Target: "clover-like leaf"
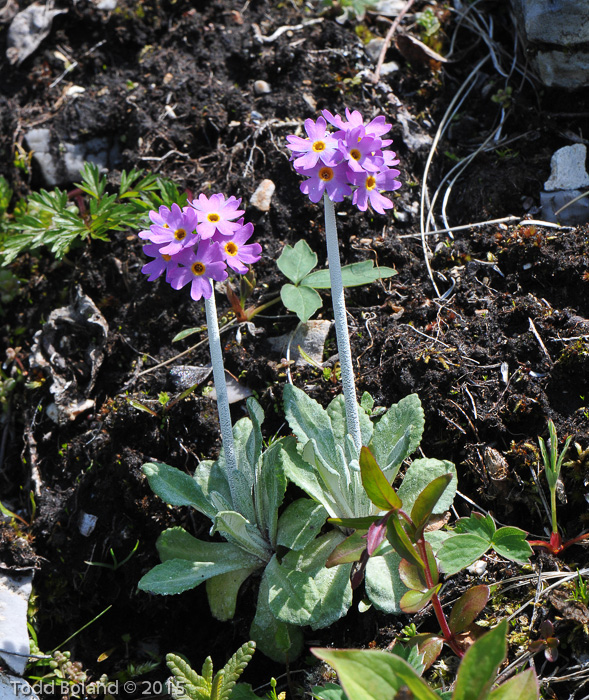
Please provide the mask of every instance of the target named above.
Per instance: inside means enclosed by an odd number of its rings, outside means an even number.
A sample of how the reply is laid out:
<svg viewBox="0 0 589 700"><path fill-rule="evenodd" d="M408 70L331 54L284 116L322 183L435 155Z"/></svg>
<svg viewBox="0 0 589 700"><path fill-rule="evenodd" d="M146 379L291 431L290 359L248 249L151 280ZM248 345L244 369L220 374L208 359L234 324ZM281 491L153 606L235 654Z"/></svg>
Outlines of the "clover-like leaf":
<svg viewBox="0 0 589 700"><path fill-rule="evenodd" d="M305 240L301 239L293 247L289 245L285 246L277 261L277 265L281 272L297 286L309 272L317 265L318 259L316 255Z"/></svg>

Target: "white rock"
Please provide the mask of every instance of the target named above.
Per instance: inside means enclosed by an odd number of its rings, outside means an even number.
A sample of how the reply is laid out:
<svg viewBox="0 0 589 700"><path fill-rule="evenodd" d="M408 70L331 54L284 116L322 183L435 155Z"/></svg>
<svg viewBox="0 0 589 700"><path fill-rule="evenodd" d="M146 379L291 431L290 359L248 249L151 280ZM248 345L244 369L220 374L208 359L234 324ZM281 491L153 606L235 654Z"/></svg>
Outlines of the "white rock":
<svg viewBox="0 0 589 700"><path fill-rule="evenodd" d="M8 30L6 55L11 64L20 64L35 51L45 37L50 33L54 16L68 12L64 9L53 9L53 4L50 0L47 4L35 3L30 5L15 16Z"/></svg>
<svg viewBox="0 0 589 700"><path fill-rule="evenodd" d="M523 18L523 28L527 36L528 40L561 45L571 45L589 42L589 0L513 0L513 4Z"/></svg>
<svg viewBox="0 0 589 700"><path fill-rule="evenodd" d="M556 151L553 155L551 161L551 174L544 187L547 192L559 190L569 190L581 188L589 186L589 175L586 170L585 164L587 153L587 147L583 144L576 144L564 147Z"/></svg>
<svg viewBox="0 0 589 700"><path fill-rule="evenodd" d="M275 191L275 185L273 181L269 179L263 179L251 197L250 204L260 211L265 212L269 211L272 197Z"/></svg>
<svg viewBox="0 0 589 700"><path fill-rule="evenodd" d="M0 700L39 700L38 696L31 685L25 680L16 676L0 673Z"/></svg>
<svg viewBox="0 0 589 700"><path fill-rule="evenodd" d="M5 573L0 574L0 656L9 667L16 673L22 675L25 669L30 651L27 623L27 617L28 603L32 586L32 573L27 572L18 576ZM8 650L15 652L10 654Z"/></svg>
<svg viewBox="0 0 589 700"><path fill-rule="evenodd" d="M331 321L318 319L320 320L311 320L306 323L299 326L293 338L292 334L287 334L274 338L269 339L270 346L284 356L290 342L290 359L295 361L297 366L303 366L309 364L299 352L299 345L305 354L310 357L312 361L319 365L323 364L323 354L325 342L331 326Z"/></svg>
<svg viewBox="0 0 589 700"><path fill-rule="evenodd" d="M254 92L257 95L269 94L272 90L270 85L266 81L262 80L255 81L253 86Z"/></svg>

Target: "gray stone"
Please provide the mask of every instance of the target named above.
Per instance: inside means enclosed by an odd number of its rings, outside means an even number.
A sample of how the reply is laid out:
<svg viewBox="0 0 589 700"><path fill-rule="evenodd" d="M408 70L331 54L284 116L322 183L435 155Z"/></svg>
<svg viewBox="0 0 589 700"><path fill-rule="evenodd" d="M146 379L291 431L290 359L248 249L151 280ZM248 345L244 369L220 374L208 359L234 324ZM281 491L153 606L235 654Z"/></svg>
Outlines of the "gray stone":
<svg viewBox="0 0 589 700"><path fill-rule="evenodd" d="M589 54L586 49L586 45L589 41L589 0L511 0L517 20L517 25L527 51L532 57L532 61L539 78L546 86L574 89L589 85Z"/></svg>
<svg viewBox="0 0 589 700"><path fill-rule="evenodd" d="M50 188L71 183L80 179L82 167L86 161L96 163L103 171L120 166L120 150L118 141L111 142L106 138L94 138L84 142L76 143L56 143L49 128L40 128L31 130L25 136L26 147L33 152L33 161L38 168L44 185Z"/></svg>
<svg viewBox="0 0 589 700"><path fill-rule="evenodd" d="M589 0L512 0L516 11L523 20L522 25L528 40L534 42L550 43L560 45L572 45L589 42Z"/></svg>
<svg viewBox="0 0 589 700"><path fill-rule="evenodd" d="M581 188L589 186L589 174L587 173L585 165L587 153L587 147L583 144L575 144L558 149L553 155L551 161L551 174L549 178L545 183L544 187L546 191L569 190Z"/></svg>
<svg viewBox="0 0 589 700"><path fill-rule="evenodd" d="M558 214L556 214L561 208L569 202L584 193L578 190L566 190L568 191L546 192L541 192L540 196L542 212L541 215L543 220L557 223L567 226L577 226L586 224L589 220L589 201L588 197L584 197L575 202Z"/></svg>
<svg viewBox="0 0 589 700"><path fill-rule="evenodd" d="M535 64L537 73L544 85L548 87L559 87L569 89L574 89L589 85L589 54L585 51L565 51L554 50L550 51L538 51L535 58Z"/></svg>

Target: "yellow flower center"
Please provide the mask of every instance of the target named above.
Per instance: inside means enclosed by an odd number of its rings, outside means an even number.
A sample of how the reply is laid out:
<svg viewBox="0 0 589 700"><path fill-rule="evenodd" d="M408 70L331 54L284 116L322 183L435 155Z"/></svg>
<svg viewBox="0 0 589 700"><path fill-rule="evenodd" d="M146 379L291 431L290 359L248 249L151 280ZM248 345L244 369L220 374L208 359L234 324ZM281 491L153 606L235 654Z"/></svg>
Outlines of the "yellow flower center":
<svg viewBox="0 0 589 700"><path fill-rule="evenodd" d="M212 212L207 215L207 217L208 221L212 223L216 223L220 221L220 217L218 213Z"/></svg>
<svg viewBox="0 0 589 700"><path fill-rule="evenodd" d="M167 262L168 261L171 259L171 255L167 254L162 254L162 259Z"/></svg>
<svg viewBox="0 0 589 700"><path fill-rule="evenodd" d="M365 185L367 190L371 190L375 188L376 186L376 180L374 176L367 176Z"/></svg>
<svg viewBox="0 0 589 700"><path fill-rule="evenodd" d="M204 274L206 269L206 266L201 262L194 262L191 267L192 271L195 276L200 276Z"/></svg>
<svg viewBox="0 0 589 700"><path fill-rule="evenodd" d="M318 175L320 179L326 182L328 182L333 178L334 174L333 169L329 167L324 167L319 170L319 171Z"/></svg>
<svg viewBox="0 0 589 700"><path fill-rule="evenodd" d="M238 251L238 247L234 242L230 241L224 246L225 250L228 255L233 256L237 255Z"/></svg>
<svg viewBox="0 0 589 700"><path fill-rule="evenodd" d="M315 141L312 147L313 151L317 152L321 152L325 150L326 146L324 142L322 141Z"/></svg>
<svg viewBox="0 0 589 700"><path fill-rule="evenodd" d="M169 229L171 227L166 223L164 223L163 226L163 228Z"/></svg>
<svg viewBox="0 0 589 700"><path fill-rule="evenodd" d="M352 149L351 151L350 149L350 155L353 159L357 161L360 160L362 154L361 154L360 150L356 149Z"/></svg>
<svg viewBox="0 0 589 700"><path fill-rule="evenodd" d="M184 239L187 235L186 229L180 228L174 232L174 236L176 240L180 241Z"/></svg>

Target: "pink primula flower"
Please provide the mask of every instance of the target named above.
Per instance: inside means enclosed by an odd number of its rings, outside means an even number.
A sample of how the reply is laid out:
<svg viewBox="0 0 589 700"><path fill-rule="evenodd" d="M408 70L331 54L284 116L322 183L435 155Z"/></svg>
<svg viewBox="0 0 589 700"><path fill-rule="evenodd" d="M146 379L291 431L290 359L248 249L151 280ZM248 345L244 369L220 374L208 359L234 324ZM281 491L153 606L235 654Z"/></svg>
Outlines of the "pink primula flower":
<svg viewBox="0 0 589 700"><path fill-rule="evenodd" d="M223 257L227 265L240 274L246 274L248 271L248 265L258 262L260 260L262 248L260 244L256 243L245 245L245 242L250 238L253 233L254 228L251 223L247 223L237 230L231 238L216 235L213 240L219 243Z"/></svg>
<svg viewBox="0 0 589 700"><path fill-rule="evenodd" d="M331 135L327 133L325 118L319 117L315 123L310 119L305 120L304 126L309 138L305 139L295 135L287 135L287 148L293 151L294 165L296 170L313 168L319 162L329 165L333 165L342 160L338 150L338 141Z"/></svg>
<svg viewBox="0 0 589 700"><path fill-rule="evenodd" d="M384 163L384 159L375 154L380 151L381 141L382 140L366 135L364 127L362 126L348 130L340 141L340 150L350 169L356 172L362 172L366 171L373 172L380 171Z"/></svg>
<svg viewBox="0 0 589 700"><path fill-rule="evenodd" d="M309 170L298 171L302 174L308 176L308 179L302 182L300 186L300 191L309 196L310 200L315 203L319 202L325 191L330 199L335 202L342 202L345 196L349 195L352 191L348 183L348 173L349 169L345 163L331 167L320 163L316 167Z"/></svg>
<svg viewBox="0 0 589 700"><path fill-rule="evenodd" d="M238 209L242 199L237 199L232 196L225 200L224 194L214 194L208 199L204 194L200 194L198 198L192 201L192 206L196 211L196 215L198 222L196 229L202 239L206 239L210 238L218 231L221 235L230 236L239 228L239 224L234 220L239 218L245 211Z"/></svg>
<svg viewBox="0 0 589 700"><path fill-rule="evenodd" d="M190 207L186 207L182 210L175 202L170 209L164 206L160 207L158 212L150 211L149 216L153 223L148 230L139 233L140 238L149 240L155 244L162 244L161 254L174 255L184 248L195 244L197 240L195 232L197 221L195 211Z"/></svg>
<svg viewBox="0 0 589 700"><path fill-rule="evenodd" d="M179 266L169 273L169 281L173 289L179 289L190 283L191 287L191 298L197 302L202 296L208 300L213 292L213 282L225 280L228 276L220 245L216 243L205 240L200 242L197 249L186 249L176 256Z"/></svg>
<svg viewBox="0 0 589 700"><path fill-rule="evenodd" d="M354 192L352 202L362 211L366 211L369 202L374 210L381 214L385 214L385 209L393 208L393 202L389 199L381 194L378 190L393 191L401 187L401 183L396 178L400 174L398 170L391 169L383 171L379 173L353 173L352 180L357 187Z"/></svg>
<svg viewBox="0 0 589 700"><path fill-rule="evenodd" d="M347 108L345 109L346 121L339 115L333 115L327 110L323 110L322 114L329 123L344 132L364 125L367 135L379 137L385 134L392 128L392 124L387 124L384 116L379 116L370 121L368 124L364 124L363 118L360 112L356 110L352 112ZM392 141L385 141L382 146L388 146ZM338 137L342 134L335 134Z"/></svg>
<svg viewBox="0 0 589 700"><path fill-rule="evenodd" d="M169 275L171 271L178 267L178 262L175 256L161 253L166 244L150 244L143 247L143 252L154 259L142 267L141 273L148 275L148 281L153 281L160 277L165 271L166 275L166 281L169 281Z"/></svg>

